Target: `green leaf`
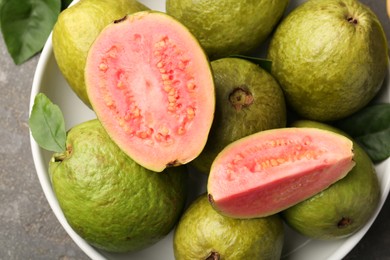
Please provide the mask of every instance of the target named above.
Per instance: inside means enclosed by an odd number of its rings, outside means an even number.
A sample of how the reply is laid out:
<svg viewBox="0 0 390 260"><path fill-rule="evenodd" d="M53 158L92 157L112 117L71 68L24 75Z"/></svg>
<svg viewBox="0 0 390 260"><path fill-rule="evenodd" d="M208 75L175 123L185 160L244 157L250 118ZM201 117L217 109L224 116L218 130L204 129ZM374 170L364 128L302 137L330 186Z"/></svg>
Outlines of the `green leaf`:
<svg viewBox="0 0 390 260"><path fill-rule="evenodd" d="M1 16L1 11L3 4L4 6L5 0L0 0L0 14ZM1 25L1 18L0 20L0 27Z"/></svg>
<svg viewBox="0 0 390 260"><path fill-rule="evenodd" d="M56 21L60 11L61 5L61 0L14 0L4 1L0 10L0 22L2 34L9 53L16 64L20 64L29 59L42 49Z"/></svg>
<svg viewBox="0 0 390 260"><path fill-rule="evenodd" d="M66 151L66 138L65 121L62 112L58 106L52 103L48 97L42 93L38 93L35 98L31 113L29 120L29 124L32 135L34 139L38 144L38 145L47 150L60 153Z"/></svg>
<svg viewBox="0 0 390 260"><path fill-rule="evenodd" d="M232 55L228 57L230 57L235 58L233 57L238 58L245 59L260 66L262 68L268 72L271 73L272 61L268 59L260 58L251 56L239 55Z"/></svg>
<svg viewBox="0 0 390 260"><path fill-rule="evenodd" d="M375 104L365 108L345 119L335 122L335 126L349 134L357 143L359 143L368 154L374 162L379 162L389 157L390 155L390 104L386 104Z"/></svg>

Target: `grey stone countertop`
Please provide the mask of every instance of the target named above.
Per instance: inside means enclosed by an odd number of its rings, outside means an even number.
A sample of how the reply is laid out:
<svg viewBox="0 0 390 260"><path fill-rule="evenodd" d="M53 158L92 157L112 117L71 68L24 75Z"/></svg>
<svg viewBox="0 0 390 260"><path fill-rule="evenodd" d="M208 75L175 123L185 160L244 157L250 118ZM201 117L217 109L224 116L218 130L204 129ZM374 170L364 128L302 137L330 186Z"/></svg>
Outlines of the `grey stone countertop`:
<svg viewBox="0 0 390 260"><path fill-rule="evenodd" d="M33 162L30 146L28 122L30 93L34 74L39 57L39 54L21 65L15 65L7 51L2 37L0 43L0 141L0 260L17 259L88 259L67 234L54 215L44 195L37 176ZM390 259L390 200L388 199L378 217L370 229L354 249L348 255L345 259ZM369 5L379 17L385 29L388 39L390 39L390 19L386 16L385 0L362 0L365 4Z"/></svg>

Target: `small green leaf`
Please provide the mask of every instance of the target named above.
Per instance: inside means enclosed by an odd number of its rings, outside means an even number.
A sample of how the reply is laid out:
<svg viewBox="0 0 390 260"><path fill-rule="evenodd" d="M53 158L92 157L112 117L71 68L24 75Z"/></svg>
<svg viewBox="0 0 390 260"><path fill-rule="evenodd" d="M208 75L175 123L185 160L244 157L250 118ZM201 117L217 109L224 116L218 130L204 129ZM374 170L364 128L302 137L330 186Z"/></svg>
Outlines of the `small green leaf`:
<svg viewBox="0 0 390 260"><path fill-rule="evenodd" d="M42 49L56 21L60 11L61 5L61 0L19 0L5 1L3 0L1 9L0 10L0 22L2 34L9 53L16 64L20 64L30 58Z"/></svg>
<svg viewBox="0 0 390 260"><path fill-rule="evenodd" d="M348 134L358 143L359 143L368 154L374 162L379 162L389 157L390 155L390 104L386 104L375 104L365 108L345 119L335 122L335 126L346 132Z"/></svg>
<svg viewBox="0 0 390 260"><path fill-rule="evenodd" d="M262 68L268 72L271 73L272 61L268 59L260 58L251 56L239 55L232 55L228 57L230 57L235 58L233 57L238 58L245 59L260 66Z"/></svg>
<svg viewBox="0 0 390 260"><path fill-rule="evenodd" d="M38 145L47 150L60 153L66 151L66 138L65 121L62 112L58 106L52 103L50 99L42 93L36 95L29 120L29 124L32 135L34 139L38 144Z"/></svg>

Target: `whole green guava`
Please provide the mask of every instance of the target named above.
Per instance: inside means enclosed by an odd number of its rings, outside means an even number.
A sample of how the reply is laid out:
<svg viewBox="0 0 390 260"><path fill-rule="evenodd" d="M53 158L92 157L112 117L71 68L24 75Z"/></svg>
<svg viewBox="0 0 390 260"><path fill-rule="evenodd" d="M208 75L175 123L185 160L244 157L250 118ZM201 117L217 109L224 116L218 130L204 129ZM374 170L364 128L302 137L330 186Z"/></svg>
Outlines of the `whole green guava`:
<svg viewBox="0 0 390 260"><path fill-rule="evenodd" d="M290 0L281 0L277 1L261 0L254 1L238 0L166 0L166 12L176 18L190 29L190 30L200 42L211 59L215 59L225 57L234 54L244 54L259 46L270 34L280 20Z"/></svg>
<svg viewBox="0 0 390 260"><path fill-rule="evenodd" d="M213 209L209 202L206 194L202 194L193 202L181 218L176 228L174 235L174 254L176 260L217 260L221 259L238 260L246 259L267 260L280 259L281 254L284 241L284 234L283 223L279 215L274 215L264 218L242 219L235 219L223 216Z"/></svg>
<svg viewBox="0 0 390 260"><path fill-rule="evenodd" d="M380 22L375 14L366 6L356 0L312 0L304 3L292 11L278 26L272 38L268 51L268 58L272 60L272 73L278 81L283 89L288 103L299 115L305 118L317 121L330 121L343 118L366 106L378 92L386 75L388 68L388 49L387 40Z"/></svg>
<svg viewBox="0 0 390 260"><path fill-rule="evenodd" d="M271 74L257 65L247 60L239 58L222 58L211 62L215 85L216 103L214 118L205 148L197 158L190 163L193 167L202 172L208 174L213 161L218 154L226 146L234 141L254 133L268 129L286 127L286 108L284 96L281 87Z"/></svg>
<svg viewBox="0 0 390 260"><path fill-rule="evenodd" d="M142 167L121 151L117 145L112 141L98 120L94 119L80 124L74 127L67 133L66 152L54 154L49 164L49 172L56 197L63 212L70 226L83 238L93 246L111 252L127 252L139 250L157 242L166 236L173 228L179 219L185 205L187 191L186 187L187 179L185 168L181 167L170 168L162 173L153 172Z"/></svg>

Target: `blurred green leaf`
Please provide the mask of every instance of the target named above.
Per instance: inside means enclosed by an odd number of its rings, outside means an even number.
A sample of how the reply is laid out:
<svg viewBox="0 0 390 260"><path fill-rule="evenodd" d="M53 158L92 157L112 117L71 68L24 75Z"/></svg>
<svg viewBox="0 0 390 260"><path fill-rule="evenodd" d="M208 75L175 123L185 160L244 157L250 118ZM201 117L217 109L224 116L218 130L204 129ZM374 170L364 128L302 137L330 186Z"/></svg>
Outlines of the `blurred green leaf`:
<svg viewBox="0 0 390 260"><path fill-rule="evenodd" d="M0 0L0 14L1 14L1 10L4 3L5 2L5 0ZM0 21L0 25L1 25L1 21ZM1 20L1 19L0 20Z"/></svg>
<svg viewBox="0 0 390 260"><path fill-rule="evenodd" d="M0 10L0 21L1 31L9 53L16 64L20 64L27 60L40 51L43 47L56 21L61 9L61 1L59 0L0 0L1 7Z"/></svg>

